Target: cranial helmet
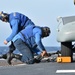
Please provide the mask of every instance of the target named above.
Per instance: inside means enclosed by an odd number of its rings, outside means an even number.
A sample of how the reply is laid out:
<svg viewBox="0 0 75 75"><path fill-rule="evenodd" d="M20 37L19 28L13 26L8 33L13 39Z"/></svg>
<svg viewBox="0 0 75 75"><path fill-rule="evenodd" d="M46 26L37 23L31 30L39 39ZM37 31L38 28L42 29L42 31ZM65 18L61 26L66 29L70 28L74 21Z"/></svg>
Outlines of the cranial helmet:
<svg viewBox="0 0 75 75"><path fill-rule="evenodd" d="M0 20L4 19L2 18L7 18L8 14L7 13L3 13L3 11L1 11L0 14Z"/></svg>
<svg viewBox="0 0 75 75"><path fill-rule="evenodd" d="M42 37L46 37L49 36L51 32L49 27L41 27L42 31Z"/></svg>

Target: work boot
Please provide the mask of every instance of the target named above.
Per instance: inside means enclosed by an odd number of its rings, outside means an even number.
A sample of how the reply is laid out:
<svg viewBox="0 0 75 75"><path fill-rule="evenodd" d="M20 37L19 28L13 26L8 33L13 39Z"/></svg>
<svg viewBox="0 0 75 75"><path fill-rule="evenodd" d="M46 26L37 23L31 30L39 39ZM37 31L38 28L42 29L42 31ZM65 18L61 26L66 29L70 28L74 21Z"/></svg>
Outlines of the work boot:
<svg viewBox="0 0 75 75"><path fill-rule="evenodd" d="M14 54L14 58L19 59L17 60L21 60L22 56L23 55L18 54Z"/></svg>
<svg viewBox="0 0 75 75"><path fill-rule="evenodd" d="M7 59L7 54L4 54L0 56L0 58Z"/></svg>
<svg viewBox="0 0 75 75"><path fill-rule="evenodd" d="M11 62L13 58L15 58L19 60L21 60L22 56L22 55L10 53L8 53L7 56L7 61L10 66L11 64Z"/></svg>
<svg viewBox="0 0 75 75"><path fill-rule="evenodd" d="M34 59L34 63L40 63L41 61L35 58Z"/></svg>
<svg viewBox="0 0 75 75"><path fill-rule="evenodd" d="M8 52L7 55L7 61L9 65L11 65L11 61L14 57L13 53Z"/></svg>
<svg viewBox="0 0 75 75"><path fill-rule="evenodd" d="M12 41L11 40L11 44L9 46L9 52L14 53L12 52L16 49Z"/></svg>
<svg viewBox="0 0 75 75"><path fill-rule="evenodd" d="M41 55L39 55L35 58L34 59L34 63L40 63L43 58Z"/></svg>

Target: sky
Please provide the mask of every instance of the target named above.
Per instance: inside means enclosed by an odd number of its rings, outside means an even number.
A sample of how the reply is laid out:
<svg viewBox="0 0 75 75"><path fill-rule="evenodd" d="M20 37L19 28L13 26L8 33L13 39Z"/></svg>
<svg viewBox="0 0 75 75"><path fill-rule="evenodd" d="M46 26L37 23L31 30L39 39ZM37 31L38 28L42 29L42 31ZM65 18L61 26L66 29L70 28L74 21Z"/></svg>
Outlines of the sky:
<svg viewBox="0 0 75 75"><path fill-rule="evenodd" d="M60 46L60 44L61 43L57 42L57 29L58 25L57 18L59 16L63 17L64 16L71 16L75 15L75 7L73 1L74 0L1 0L0 3L0 11L3 11L7 13L15 12L19 12L22 13L30 18L35 24L35 25L42 26L46 26L50 27L51 33L49 37L43 39L42 41L45 46ZM11 34L11 30L9 24L10 23L5 23L1 21L0 22L0 46L5 46L4 43L3 43L6 38ZM7 45L8 46L10 43Z"/></svg>

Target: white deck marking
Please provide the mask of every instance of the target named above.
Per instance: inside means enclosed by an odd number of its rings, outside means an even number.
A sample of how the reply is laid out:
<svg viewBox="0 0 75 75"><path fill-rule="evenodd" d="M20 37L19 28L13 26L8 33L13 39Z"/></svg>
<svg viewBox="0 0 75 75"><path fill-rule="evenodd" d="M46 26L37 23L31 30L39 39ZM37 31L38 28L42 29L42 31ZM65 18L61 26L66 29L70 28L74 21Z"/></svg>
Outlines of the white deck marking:
<svg viewBox="0 0 75 75"><path fill-rule="evenodd" d="M15 65L11 65L14 66L23 66L27 64L17 64Z"/></svg>
<svg viewBox="0 0 75 75"><path fill-rule="evenodd" d="M57 70L56 73L75 73L75 70Z"/></svg>

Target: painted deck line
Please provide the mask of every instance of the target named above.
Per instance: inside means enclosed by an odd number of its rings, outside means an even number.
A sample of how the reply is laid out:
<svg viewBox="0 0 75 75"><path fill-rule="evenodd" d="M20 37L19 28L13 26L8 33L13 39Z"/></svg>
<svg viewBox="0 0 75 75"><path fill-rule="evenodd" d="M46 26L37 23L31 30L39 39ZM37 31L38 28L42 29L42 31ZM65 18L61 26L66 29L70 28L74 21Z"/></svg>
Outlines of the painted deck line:
<svg viewBox="0 0 75 75"><path fill-rule="evenodd" d="M75 70L57 70L56 73L75 73Z"/></svg>
<svg viewBox="0 0 75 75"><path fill-rule="evenodd" d="M17 64L15 65L11 65L14 66L23 66L27 64Z"/></svg>

